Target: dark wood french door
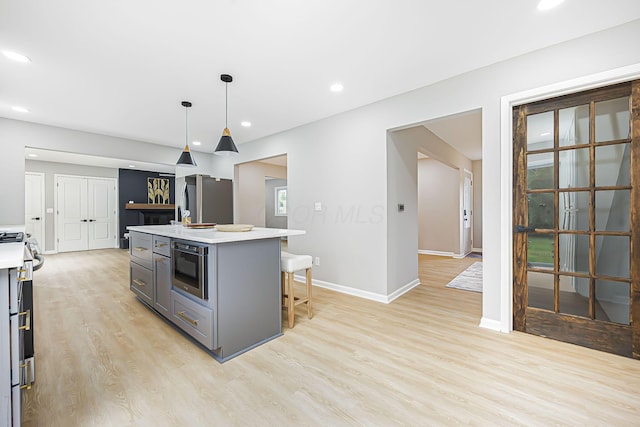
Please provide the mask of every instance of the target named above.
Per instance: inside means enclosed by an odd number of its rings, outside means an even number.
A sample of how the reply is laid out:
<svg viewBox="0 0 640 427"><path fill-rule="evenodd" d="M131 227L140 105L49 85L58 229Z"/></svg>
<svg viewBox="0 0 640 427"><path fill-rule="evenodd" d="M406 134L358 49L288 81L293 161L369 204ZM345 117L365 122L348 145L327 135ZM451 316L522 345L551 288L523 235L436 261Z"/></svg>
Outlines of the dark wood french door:
<svg viewBox="0 0 640 427"><path fill-rule="evenodd" d="M518 106L513 109L514 137L514 279L514 329L630 357L640 357L640 80Z"/></svg>

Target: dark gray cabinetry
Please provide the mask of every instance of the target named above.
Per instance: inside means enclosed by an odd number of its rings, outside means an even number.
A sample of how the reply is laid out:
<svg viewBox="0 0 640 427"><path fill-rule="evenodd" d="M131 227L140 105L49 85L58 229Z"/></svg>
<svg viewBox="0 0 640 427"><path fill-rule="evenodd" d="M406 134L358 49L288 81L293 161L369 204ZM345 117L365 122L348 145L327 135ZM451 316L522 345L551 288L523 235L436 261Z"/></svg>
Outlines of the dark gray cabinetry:
<svg viewBox="0 0 640 427"><path fill-rule="evenodd" d="M153 236L153 282L154 288L153 307L166 318L170 318L171 290L171 274L170 239L159 236Z"/></svg>
<svg viewBox="0 0 640 427"><path fill-rule="evenodd" d="M152 262L152 246L151 235L132 232L130 235L131 242L130 249L130 289L144 302L149 305L153 305L154 298Z"/></svg>

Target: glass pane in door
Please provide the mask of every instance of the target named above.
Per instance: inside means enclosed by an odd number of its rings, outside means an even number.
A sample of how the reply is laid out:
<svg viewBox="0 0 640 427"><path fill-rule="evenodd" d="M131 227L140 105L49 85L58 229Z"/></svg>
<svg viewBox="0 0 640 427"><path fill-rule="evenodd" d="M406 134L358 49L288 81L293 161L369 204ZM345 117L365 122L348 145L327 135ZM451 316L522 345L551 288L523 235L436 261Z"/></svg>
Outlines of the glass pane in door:
<svg viewBox="0 0 640 427"><path fill-rule="evenodd" d="M629 283L623 282L600 280L596 280L595 289L596 305L596 319L606 321L628 325L629 323L629 315L630 287Z"/></svg>
<svg viewBox="0 0 640 427"><path fill-rule="evenodd" d="M529 233L528 237L527 252L527 262L530 267L548 269L553 269L554 265L554 238L552 234L533 233Z"/></svg>
<svg viewBox="0 0 640 427"><path fill-rule="evenodd" d="M550 111L545 113L535 114L527 116L527 151L531 151L552 148L554 145L553 141L554 137L554 111Z"/></svg>
<svg viewBox="0 0 640 427"><path fill-rule="evenodd" d="M554 311L554 275L545 273L528 271L527 274L528 296L528 306L547 310Z"/></svg>
<svg viewBox="0 0 640 427"><path fill-rule="evenodd" d="M590 157L588 148L581 149L574 149L562 151L559 152L559 188L583 188L589 186L589 165Z"/></svg>
<svg viewBox="0 0 640 427"><path fill-rule="evenodd" d="M554 189L554 162L553 153L542 153L540 154L533 154L527 155L527 189Z"/></svg>
<svg viewBox="0 0 640 427"><path fill-rule="evenodd" d="M624 139L628 139L630 135L630 117L629 96L595 103L595 142L603 142Z"/></svg>
<svg viewBox="0 0 640 427"><path fill-rule="evenodd" d="M589 144L589 104L572 107L559 110L559 147L585 144Z"/></svg>
<svg viewBox="0 0 640 427"><path fill-rule="evenodd" d="M560 291L559 300L559 312L561 313L575 315L583 317L590 317L589 310L589 286L590 280L587 278L567 276L560 275L559 280Z"/></svg>
<svg viewBox="0 0 640 427"><path fill-rule="evenodd" d="M554 229L554 193L536 193L534 194L529 194L527 198L528 204L528 226L531 227L541 229Z"/></svg>
<svg viewBox="0 0 640 427"><path fill-rule="evenodd" d="M558 226L560 230L578 230L587 231L589 228L589 210L591 193L587 191L571 192L559 192L559 221Z"/></svg>
<svg viewBox="0 0 640 427"><path fill-rule="evenodd" d="M630 232L630 190L607 190L605 191L596 191L595 196L595 220L597 231L617 231Z"/></svg>
<svg viewBox="0 0 640 427"><path fill-rule="evenodd" d="M630 143L618 144L603 146L599 146L595 148L595 181L596 187L611 186L626 186L630 185Z"/></svg>
<svg viewBox="0 0 640 427"><path fill-rule="evenodd" d="M595 270L597 275L628 279L629 275L630 245L629 237L625 236L597 235L595 240L596 246L595 248L596 262Z"/></svg>
<svg viewBox="0 0 640 427"><path fill-rule="evenodd" d="M559 235L559 271L568 272L576 272L588 274L589 272L589 236L585 235L567 234L563 233Z"/></svg>

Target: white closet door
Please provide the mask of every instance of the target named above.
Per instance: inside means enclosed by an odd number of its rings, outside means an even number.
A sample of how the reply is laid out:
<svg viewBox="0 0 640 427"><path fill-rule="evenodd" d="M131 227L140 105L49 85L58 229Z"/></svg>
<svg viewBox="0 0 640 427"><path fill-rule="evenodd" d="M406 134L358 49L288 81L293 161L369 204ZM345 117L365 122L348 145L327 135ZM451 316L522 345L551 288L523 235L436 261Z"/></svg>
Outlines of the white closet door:
<svg viewBox="0 0 640 427"><path fill-rule="evenodd" d="M57 194L57 225L58 251L60 252L84 250L88 249L88 228L87 201L87 179L74 177L59 176L56 180Z"/></svg>
<svg viewBox="0 0 640 427"><path fill-rule="evenodd" d="M112 248L116 247L117 225L115 210L115 188L116 182L112 179L94 179L88 178L88 216L89 220L88 239L88 245L89 249L97 249Z"/></svg>
<svg viewBox="0 0 640 427"><path fill-rule="evenodd" d="M25 173L25 231L37 240L42 250L46 247L44 239L45 235L44 228L45 215L44 198L44 175L40 173Z"/></svg>

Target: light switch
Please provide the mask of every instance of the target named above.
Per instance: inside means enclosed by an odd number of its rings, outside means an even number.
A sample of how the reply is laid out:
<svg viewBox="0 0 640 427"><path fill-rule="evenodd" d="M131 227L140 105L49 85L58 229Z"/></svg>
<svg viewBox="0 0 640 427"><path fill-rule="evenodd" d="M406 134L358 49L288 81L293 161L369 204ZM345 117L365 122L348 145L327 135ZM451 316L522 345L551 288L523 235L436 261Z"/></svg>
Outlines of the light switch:
<svg viewBox="0 0 640 427"><path fill-rule="evenodd" d="M317 211L322 211L322 206L321 202L315 202L314 206L314 210Z"/></svg>

